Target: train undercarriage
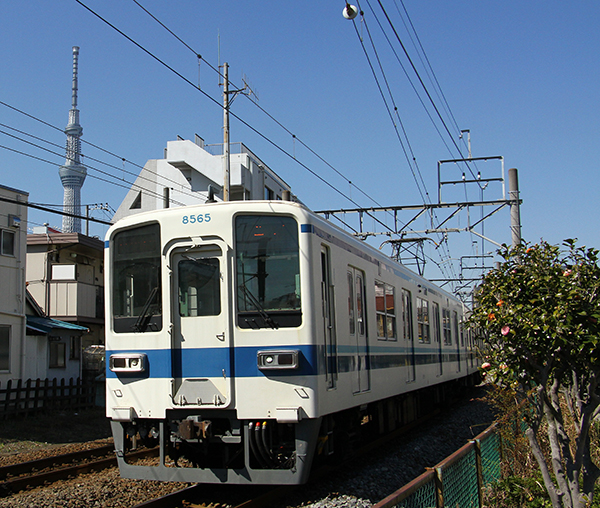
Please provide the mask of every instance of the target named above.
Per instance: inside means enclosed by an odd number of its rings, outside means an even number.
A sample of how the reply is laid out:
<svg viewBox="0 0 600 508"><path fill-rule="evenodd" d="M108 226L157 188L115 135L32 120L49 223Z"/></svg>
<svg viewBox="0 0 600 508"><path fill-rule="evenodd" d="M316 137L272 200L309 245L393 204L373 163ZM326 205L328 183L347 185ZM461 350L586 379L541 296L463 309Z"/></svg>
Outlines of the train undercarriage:
<svg viewBox="0 0 600 508"><path fill-rule="evenodd" d="M222 411L192 412L180 409L168 411L166 420L137 419L130 422L111 421L120 470L123 477L130 478L209 483L258 484L299 484L307 481L313 462L318 463L333 459L337 461L348 455L361 444L415 421L446 403L458 393L465 384L463 380L430 387L350 409L316 419L306 419L296 423L281 423L271 419L257 420L238 420L234 411ZM158 447L160 455L152 466L128 463L127 451L140 447Z"/></svg>

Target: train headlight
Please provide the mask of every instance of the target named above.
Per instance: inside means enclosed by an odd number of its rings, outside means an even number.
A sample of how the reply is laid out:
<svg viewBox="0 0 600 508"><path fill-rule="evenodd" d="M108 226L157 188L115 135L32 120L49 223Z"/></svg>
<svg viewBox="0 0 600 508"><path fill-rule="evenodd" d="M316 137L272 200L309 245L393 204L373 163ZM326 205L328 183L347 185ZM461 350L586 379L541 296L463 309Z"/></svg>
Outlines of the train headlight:
<svg viewBox="0 0 600 508"><path fill-rule="evenodd" d="M134 373L139 372L144 372L146 369L146 364L147 360L145 354L131 353L127 353L123 354L116 354L110 355L109 362L109 367L112 372Z"/></svg>
<svg viewBox="0 0 600 508"><path fill-rule="evenodd" d="M257 354L257 362L259 370L291 369L297 369L299 366L299 351L295 350L279 350L275 351L259 351Z"/></svg>

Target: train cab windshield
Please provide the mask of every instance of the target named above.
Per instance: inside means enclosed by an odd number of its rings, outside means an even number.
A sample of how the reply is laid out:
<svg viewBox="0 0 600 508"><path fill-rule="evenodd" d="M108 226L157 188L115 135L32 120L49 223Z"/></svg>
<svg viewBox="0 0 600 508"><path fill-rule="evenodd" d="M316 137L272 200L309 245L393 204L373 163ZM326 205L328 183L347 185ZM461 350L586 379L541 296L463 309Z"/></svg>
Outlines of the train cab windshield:
<svg viewBox="0 0 600 508"><path fill-rule="evenodd" d="M162 329L162 306L161 289L160 226L156 223L137 228L121 231L115 235L113 240L112 301L113 329L116 333L124 333L158 331Z"/></svg>
<svg viewBox="0 0 600 508"><path fill-rule="evenodd" d="M302 319L300 296L300 283L298 225L293 217L267 215L238 215L235 220L236 260L237 322L240 328L266 328L295 327L300 326Z"/></svg>

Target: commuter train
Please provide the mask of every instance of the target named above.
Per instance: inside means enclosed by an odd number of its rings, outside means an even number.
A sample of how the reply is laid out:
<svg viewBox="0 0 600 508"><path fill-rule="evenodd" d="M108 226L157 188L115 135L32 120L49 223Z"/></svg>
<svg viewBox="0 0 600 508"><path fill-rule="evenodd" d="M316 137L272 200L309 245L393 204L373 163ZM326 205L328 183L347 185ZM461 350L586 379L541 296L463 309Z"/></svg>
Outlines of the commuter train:
<svg viewBox="0 0 600 508"><path fill-rule="evenodd" d="M122 477L203 483L260 484L296 484L306 482L314 459L340 456L358 442L418 418L425 409L442 401L446 393L473 380L478 372L473 343L462 327L463 305L456 298L300 205L289 201L239 201L214 203L141 213L123 219L109 229L105 240L106 294L106 405ZM128 459L128 450L141 444L159 447L160 455L151 465L140 465Z"/></svg>

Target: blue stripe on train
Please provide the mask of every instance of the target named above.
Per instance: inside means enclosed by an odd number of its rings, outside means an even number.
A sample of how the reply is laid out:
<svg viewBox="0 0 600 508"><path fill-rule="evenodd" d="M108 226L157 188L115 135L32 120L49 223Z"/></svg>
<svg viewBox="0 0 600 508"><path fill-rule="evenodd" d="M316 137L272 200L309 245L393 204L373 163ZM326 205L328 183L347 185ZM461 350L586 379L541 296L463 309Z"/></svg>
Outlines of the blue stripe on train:
<svg viewBox="0 0 600 508"><path fill-rule="evenodd" d="M323 374L324 365L319 369L318 357L323 356L323 346L310 346L249 347L227 348L193 348L175 351L173 355L169 349L139 351L123 350L113 350L106 353L107 366L111 354L124 353L144 353L147 357L147 370L141 374L117 374L108 370L107 377L112 378L120 377L127 378L206 378L226 376L246 377L309 376ZM425 365L439 363L440 355L438 351L427 348L415 348L414 357L406 347L394 346L369 347L368 368L374 370L400 367L412 364ZM290 370L277 370L259 371L257 364L257 351L286 350L300 351L300 364L298 369ZM356 367L353 362L356 349L348 346L338 346L337 367L340 373L353 371ZM458 361L456 351L444 350L441 355L444 364ZM460 360L462 365L466 360L468 355L461 351ZM360 354L366 354L366 348L361 348ZM231 356L234 351L233 363Z"/></svg>
<svg viewBox="0 0 600 508"><path fill-rule="evenodd" d="M120 377L151 378L193 378L230 377L234 375L238 377L278 376L313 376L318 373L317 350L316 346L248 347L226 348L203 348L175 349L172 355L169 349L139 351L123 350L106 351L106 364L109 365L110 354L143 353L147 356L147 370L141 374L137 373L115 373L107 369L107 377L112 378ZM282 350L299 350L299 368L292 370L283 370L259 371L257 363L257 351ZM233 364L231 356L232 350L234 353Z"/></svg>

